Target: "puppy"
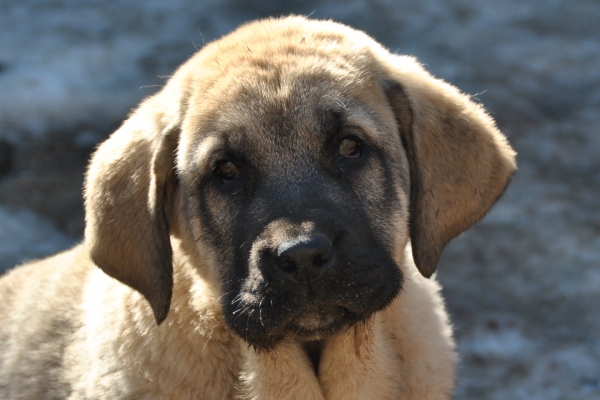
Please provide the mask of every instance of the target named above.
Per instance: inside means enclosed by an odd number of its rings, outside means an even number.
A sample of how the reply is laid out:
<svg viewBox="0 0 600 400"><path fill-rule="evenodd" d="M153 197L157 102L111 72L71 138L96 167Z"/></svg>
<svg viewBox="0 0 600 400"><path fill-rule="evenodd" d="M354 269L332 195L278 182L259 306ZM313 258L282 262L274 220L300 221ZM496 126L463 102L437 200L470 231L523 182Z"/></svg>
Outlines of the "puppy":
<svg viewBox="0 0 600 400"><path fill-rule="evenodd" d="M433 274L445 244L480 219L503 192L515 168L514 153L485 111L454 87L428 74L413 58L391 54L365 34L336 23L293 17L251 23L207 46L183 65L160 92L146 100L95 153L86 176L86 226L84 243L64 253L16 269L0 280L0 398L14 399L449 399L453 390L455 357L451 328Z"/></svg>

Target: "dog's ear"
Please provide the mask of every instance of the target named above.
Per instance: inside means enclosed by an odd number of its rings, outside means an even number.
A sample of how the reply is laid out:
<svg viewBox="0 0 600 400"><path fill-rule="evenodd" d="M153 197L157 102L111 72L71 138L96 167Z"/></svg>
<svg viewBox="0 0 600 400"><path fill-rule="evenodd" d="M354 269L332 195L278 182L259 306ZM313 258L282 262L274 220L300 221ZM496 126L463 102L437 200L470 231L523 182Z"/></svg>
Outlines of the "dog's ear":
<svg viewBox="0 0 600 400"><path fill-rule="evenodd" d="M389 75L384 82L384 88L396 118L404 147L409 160L411 185L410 202L410 231L413 255L416 265L423 276L429 277L434 273L444 246L452 239L483 217L504 191L516 167L515 153L495 124L481 106L474 103L454 87L430 75L413 59L408 57L392 56Z"/></svg>
<svg viewBox="0 0 600 400"><path fill-rule="evenodd" d="M85 241L93 260L104 272L140 292L149 301L158 325L166 318L169 310L173 286L172 267L172 251L170 241L170 217L173 213L173 199L176 182L174 169L175 157L179 136L180 127L163 122L170 120L160 109L160 99L155 97L148 100L105 142L100 146L93 157L87 173L85 189L86 211Z"/></svg>

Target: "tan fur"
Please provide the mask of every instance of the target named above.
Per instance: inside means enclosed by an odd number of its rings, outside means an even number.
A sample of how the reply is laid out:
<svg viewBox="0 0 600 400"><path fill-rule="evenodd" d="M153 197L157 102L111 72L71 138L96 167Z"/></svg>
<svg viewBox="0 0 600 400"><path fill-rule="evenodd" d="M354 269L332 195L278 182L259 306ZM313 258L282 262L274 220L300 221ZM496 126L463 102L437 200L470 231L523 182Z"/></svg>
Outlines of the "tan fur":
<svg viewBox="0 0 600 400"><path fill-rule="evenodd" d="M429 75L413 58L392 55L366 35L339 24L293 17L252 23L207 46L181 67L161 92L143 102L130 118L96 151L86 179L86 242L69 251L16 269L0 280L0 398L7 399L402 399L449 399L453 390L455 355L451 329L435 278L430 279L444 245L483 216L502 193L515 167L514 153L486 113L455 88ZM355 109L354 122L386 146L383 150L399 171L410 172L410 181L396 177L393 183L404 208L387 218L394 228L395 261L406 277L400 295L386 309L321 341L321 356L317 374L301 342L290 336L270 350L255 350L231 332L222 319L214 250L202 240L198 206L185 198L183 189L197 185L198 176L208 168L204 160L216 138L201 139L198 133L242 123L258 132L266 122L248 112L249 88L260 91L278 86L272 97L256 106L275 117L281 107L295 108L299 119L310 128L311 116L302 108L303 102L343 102L353 98L370 107L371 114ZM289 97L289 81L300 79L315 90L303 98ZM364 183L366 198L378 182ZM268 157L268 150L259 146L251 150ZM402 134L407 154L402 150L398 133Z"/></svg>

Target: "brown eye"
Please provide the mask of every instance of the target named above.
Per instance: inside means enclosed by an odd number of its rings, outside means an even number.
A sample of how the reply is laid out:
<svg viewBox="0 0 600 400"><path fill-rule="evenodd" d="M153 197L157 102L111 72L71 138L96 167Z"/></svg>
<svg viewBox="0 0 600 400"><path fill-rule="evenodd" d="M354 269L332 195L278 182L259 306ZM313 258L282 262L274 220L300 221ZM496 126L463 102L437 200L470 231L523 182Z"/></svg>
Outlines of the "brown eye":
<svg viewBox="0 0 600 400"><path fill-rule="evenodd" d="M344 157L356 159L361 156L360 145L359 141L351 137L347 137L342 140L339 151Z"/></svg>
<svg viewBox="0 0 600 400"><path fill-rule="evenodd" d="M225 184L234 180L239 176L239 170L232 161L227 160L223 160L218 162L214 170L216 176L220 179L223 184Z"/></svg>

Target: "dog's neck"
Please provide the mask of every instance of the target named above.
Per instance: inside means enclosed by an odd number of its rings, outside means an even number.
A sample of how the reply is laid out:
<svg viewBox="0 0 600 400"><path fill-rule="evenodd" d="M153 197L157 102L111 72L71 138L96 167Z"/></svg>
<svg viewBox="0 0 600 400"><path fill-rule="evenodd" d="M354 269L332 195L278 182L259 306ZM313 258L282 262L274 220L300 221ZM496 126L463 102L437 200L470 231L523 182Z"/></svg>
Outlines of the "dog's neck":
<svg viewBox="0 0 600 400"><path fill-rule="evenodd" d="M302 345L302 347L309 359L312 363L315 374L317 377L319 374L319 365L322 353L323 345L323 341L319 340L312 341L305 341Z"/></svg>

